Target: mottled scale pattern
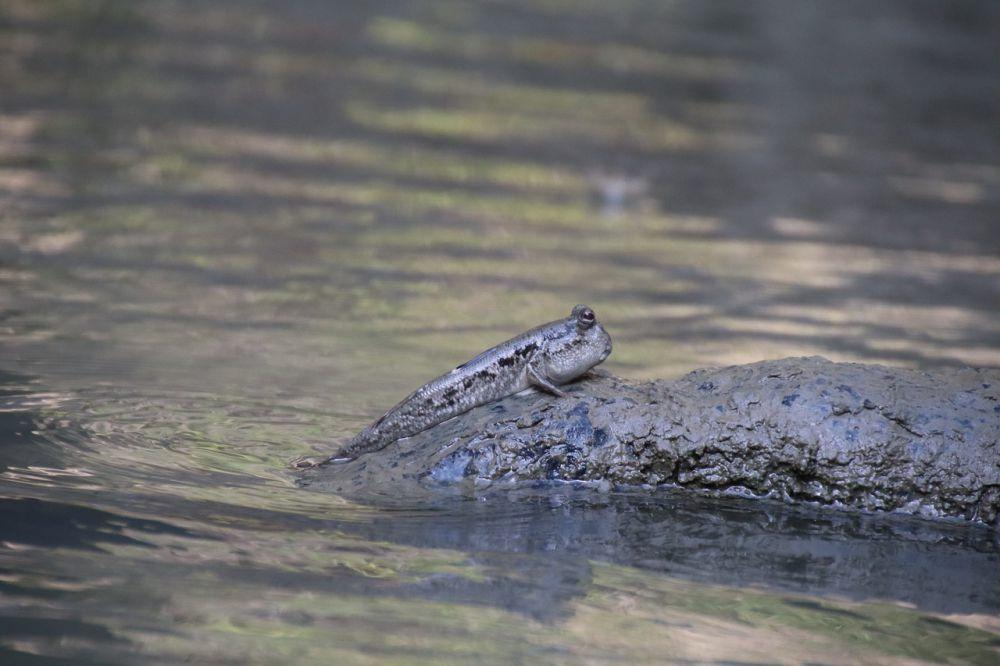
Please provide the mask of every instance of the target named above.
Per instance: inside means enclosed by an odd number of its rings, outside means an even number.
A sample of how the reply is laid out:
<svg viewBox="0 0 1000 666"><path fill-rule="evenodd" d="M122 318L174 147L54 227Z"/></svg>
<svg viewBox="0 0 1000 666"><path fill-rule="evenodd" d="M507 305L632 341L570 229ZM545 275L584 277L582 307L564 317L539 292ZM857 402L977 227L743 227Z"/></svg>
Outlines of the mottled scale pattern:
<svg viewBox="0 0 1000 666"><path fill-rule="evenodd" d="M349 441L332 459L350 459L369 452L378 450L399 439L411 436L480 405L491 402L539 384L530 377L529 367L544 381L559 384L577 377L604 360L611 351L611 340L588 307L577 305L570 317L539 326L482 353L466 363L422 386Z"/></svg>

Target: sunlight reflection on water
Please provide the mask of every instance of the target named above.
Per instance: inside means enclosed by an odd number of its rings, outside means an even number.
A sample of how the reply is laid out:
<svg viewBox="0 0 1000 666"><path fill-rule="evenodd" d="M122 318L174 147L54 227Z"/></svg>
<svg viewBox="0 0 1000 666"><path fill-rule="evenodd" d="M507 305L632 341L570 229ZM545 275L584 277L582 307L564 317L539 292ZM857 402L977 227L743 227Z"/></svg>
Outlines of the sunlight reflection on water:
<svg viewBox="0 0 1000 666"><path fill-rule="evenodd" d="M995 535L979 528L652 492L603 494L568 486L400 497L385 489L352 499L299 489L287 461L333 447L422 381L583 300L595 306L617 343L608 368L638 378L676 376L695 367L802 354L909 365L1000 364L996 228L1000 171L987 92L997 73L988 29L997 7L971 0L953 9L893 2L826 13L798 3L481 3L233 3L10 2L0 11L0 262L3 352L0 382L0 661L68 663L355 661L444 662L994 662L1000 630L1000 556ZM932 55L950 49L972 64L958 77ZM967 102L959 112L939 102L937 88Z"/></svg>

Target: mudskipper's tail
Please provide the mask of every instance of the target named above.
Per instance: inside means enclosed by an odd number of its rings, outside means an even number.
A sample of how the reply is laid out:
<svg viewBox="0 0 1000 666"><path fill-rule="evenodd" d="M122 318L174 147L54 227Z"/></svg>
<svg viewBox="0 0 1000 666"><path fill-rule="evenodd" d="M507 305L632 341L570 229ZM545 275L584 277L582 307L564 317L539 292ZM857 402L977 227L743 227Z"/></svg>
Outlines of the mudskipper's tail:
<svg viewBox="0 0 1000 666"><path fill-rule="evenodd" d="M298 470L305 470L317 468L332 464L341 464L352 461L360 454L355 452L357 441L364 433L361 433L344 444L337 453L327 457L317 456L305 456L294 459L289 462L289 467Z"/></svg>

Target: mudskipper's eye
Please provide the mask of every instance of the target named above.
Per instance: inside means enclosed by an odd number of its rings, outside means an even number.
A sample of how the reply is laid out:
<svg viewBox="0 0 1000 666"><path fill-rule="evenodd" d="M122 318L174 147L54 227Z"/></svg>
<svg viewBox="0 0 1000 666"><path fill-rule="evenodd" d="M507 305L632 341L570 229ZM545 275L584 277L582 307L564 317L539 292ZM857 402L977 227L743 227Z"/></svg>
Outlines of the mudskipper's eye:
<svg viewBox="0 0 1000 666"><path fill-rule="evenodd" d="M596 321L596 317L593 311L589 308L584 308L579 312L578 317L578 321L583 324L588 325L592 324Z"/></svg>

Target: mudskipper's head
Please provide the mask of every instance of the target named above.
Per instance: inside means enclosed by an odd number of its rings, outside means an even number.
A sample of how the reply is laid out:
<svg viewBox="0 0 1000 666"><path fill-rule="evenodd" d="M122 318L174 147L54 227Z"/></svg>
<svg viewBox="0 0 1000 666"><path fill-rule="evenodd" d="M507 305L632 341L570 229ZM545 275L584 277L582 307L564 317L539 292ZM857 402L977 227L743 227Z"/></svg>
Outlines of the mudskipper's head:
<svg viewBox="0 0 1000 666"><path fill-rule="evenodd" d="M611 338L598 321L593 310L585 305L577 305L569 316L564 322L564 326L554 339L548 341L546 345L546 371L549 379L557 383L562 383L578 377L605 360L611 352L612 348Z"/></svg>

